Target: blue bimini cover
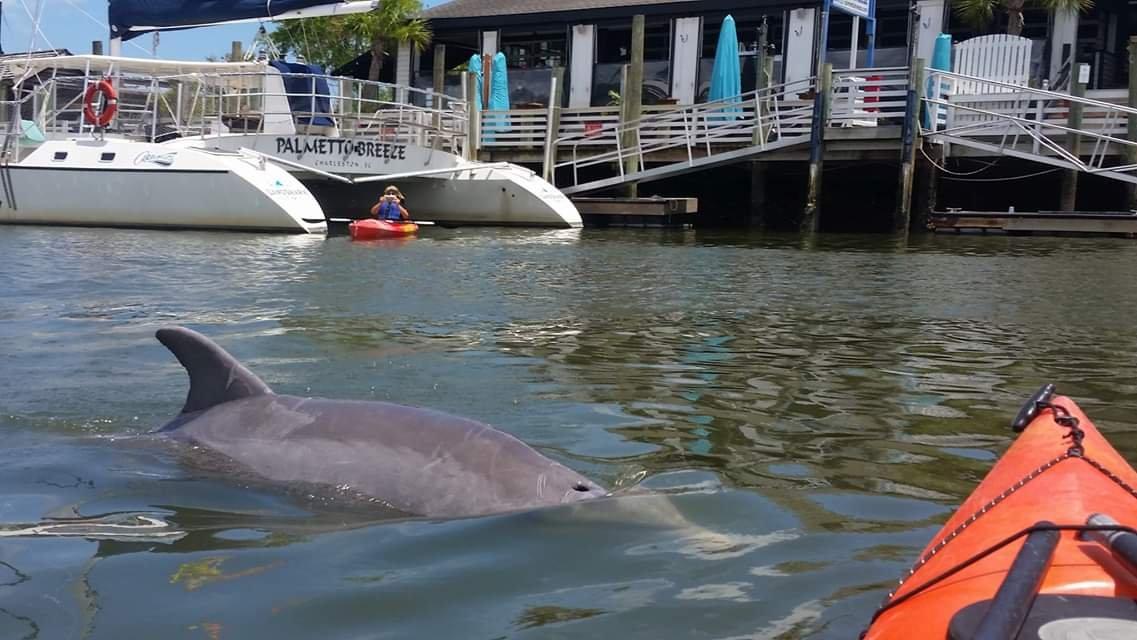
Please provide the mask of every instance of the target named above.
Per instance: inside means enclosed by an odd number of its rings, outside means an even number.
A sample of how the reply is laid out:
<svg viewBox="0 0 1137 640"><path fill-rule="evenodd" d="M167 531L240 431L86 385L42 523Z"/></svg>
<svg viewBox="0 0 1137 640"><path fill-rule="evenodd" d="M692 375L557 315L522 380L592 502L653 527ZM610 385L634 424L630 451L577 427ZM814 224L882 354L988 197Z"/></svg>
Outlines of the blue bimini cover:
<svg viewBox="0 0 1137 640"><path fill-rule="evenodd" d="M294 114L295 122L299 124L308 124L320 126L335 126L330 116L331 112L330 91L322 70L319 66L275 60L269 64L281 73L290 108ZM312 74L302 76L289 74Z"/></svg>

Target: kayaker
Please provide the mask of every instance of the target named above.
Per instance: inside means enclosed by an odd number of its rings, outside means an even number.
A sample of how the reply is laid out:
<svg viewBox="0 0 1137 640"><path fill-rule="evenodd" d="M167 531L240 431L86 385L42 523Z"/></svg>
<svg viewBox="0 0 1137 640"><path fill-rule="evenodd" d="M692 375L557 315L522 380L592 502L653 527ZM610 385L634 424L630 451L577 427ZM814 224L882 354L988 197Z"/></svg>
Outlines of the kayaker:
<svg viewBox="0 0 1137 640"><path fill-rule="evenodd" d="M410 218L409 214L404 205L405 199L397 187L391 185L386 187L383 195L380 199L371 209L371 214L380 220L390 221L409 222Z"/></svg>

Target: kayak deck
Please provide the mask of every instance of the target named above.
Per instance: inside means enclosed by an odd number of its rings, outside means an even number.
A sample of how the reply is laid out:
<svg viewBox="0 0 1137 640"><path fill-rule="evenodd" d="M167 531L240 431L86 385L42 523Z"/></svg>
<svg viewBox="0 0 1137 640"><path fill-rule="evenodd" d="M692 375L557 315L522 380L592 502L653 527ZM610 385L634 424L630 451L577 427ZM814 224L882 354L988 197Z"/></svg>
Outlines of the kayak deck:
<svg viewBox="0 0 1137 640"><path fill-rule="evenodd" d="M1085 538L1097 528L1110 532L1133 531L1123 526L1087 527L1087 519L1094 514L1107 514L1119 523L1137 524L1137 474L1070 398L1052 396L1053 387L1044 387L1028 405L1021 435L922 552L916 563L881 607L863 637L869 640L890 640L904 638L1066 638L1055 634L1076 608L1078 619L1099 618L1107 628L1093 628L1087 638L1123 638L1137 638L1137 571L1100 542ZM986 636L980 631L998 623L1002 629L1014 633ZM1027 629L1050 628L1049 635L1031 635Z"/></svg>

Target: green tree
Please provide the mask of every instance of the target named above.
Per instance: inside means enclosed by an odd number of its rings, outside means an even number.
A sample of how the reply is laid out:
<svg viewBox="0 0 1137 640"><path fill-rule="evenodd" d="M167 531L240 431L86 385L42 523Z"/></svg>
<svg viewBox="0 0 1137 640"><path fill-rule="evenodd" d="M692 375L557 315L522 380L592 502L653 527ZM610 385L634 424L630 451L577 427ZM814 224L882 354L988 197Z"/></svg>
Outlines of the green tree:
<svg viewBox="0 0 1137 640"><path fill-rule="evenodd" d="M1093 6L1093 0L953 0L954 11L964 21L977 28L983 28L991 23L997 10L1005 11L1008 17L1007 33L1011 35L1021 35L1024 23L1023 10L1028 1L1051 12L1060 11L1085 11Z"/></svg>
<svg viewBox="0 0 1137 640"><path fill-rule="evenodd" d="M368 76L369 80L378 80L382 69L385 55L396 48L399 42L407 42L418 52L430 43L432 34L427 22L417 17L421 11L421 0L383 0L375 11L345 16L303 19L283 22L271 35L272 43L283 53L293 52L304 56L306 60L331 68L337 67L354 59L363 51L369 49L372 57Z"/></svg>

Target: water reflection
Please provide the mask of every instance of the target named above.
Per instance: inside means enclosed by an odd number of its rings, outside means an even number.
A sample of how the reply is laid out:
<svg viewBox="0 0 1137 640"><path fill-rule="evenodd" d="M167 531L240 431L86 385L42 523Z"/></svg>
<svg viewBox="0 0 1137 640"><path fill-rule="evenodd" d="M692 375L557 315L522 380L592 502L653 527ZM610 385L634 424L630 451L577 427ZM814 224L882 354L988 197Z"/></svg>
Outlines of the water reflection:
<svg viewBox="0 0 1137 640"><path fill-rule="evenodd" d="M0 637L136 637L140 628L175 637L359 637L382 631L396 637L450 637L455 627L472 637L561 637L847 638L863 625L879 599L957 502L968 493L1009 441L1008 421L1024 397L1048 379L1076 398L1123 452L1137 458L1137 342L1131 328L1137 296L1127 277L1137 266L1133 243L1077 239L796 237L715 231L557 231L433 229L400 246L359 246L342 237L307 239L220 234L37 230L0 228L0 291L0 415L1 524L10 528L69 518L115 518L130 514L160 518L185 535L165 542L86 537L0 539ZM168 421L185 399L186 374L152 336L156 327L177 322L208 332L280 393L391 400L449 411L493 423L610 487L654 489L690 527L649 526L600 508L440 522L382 520L318 499L193 470L165 450L134 446L135 436Z"/></svg>

